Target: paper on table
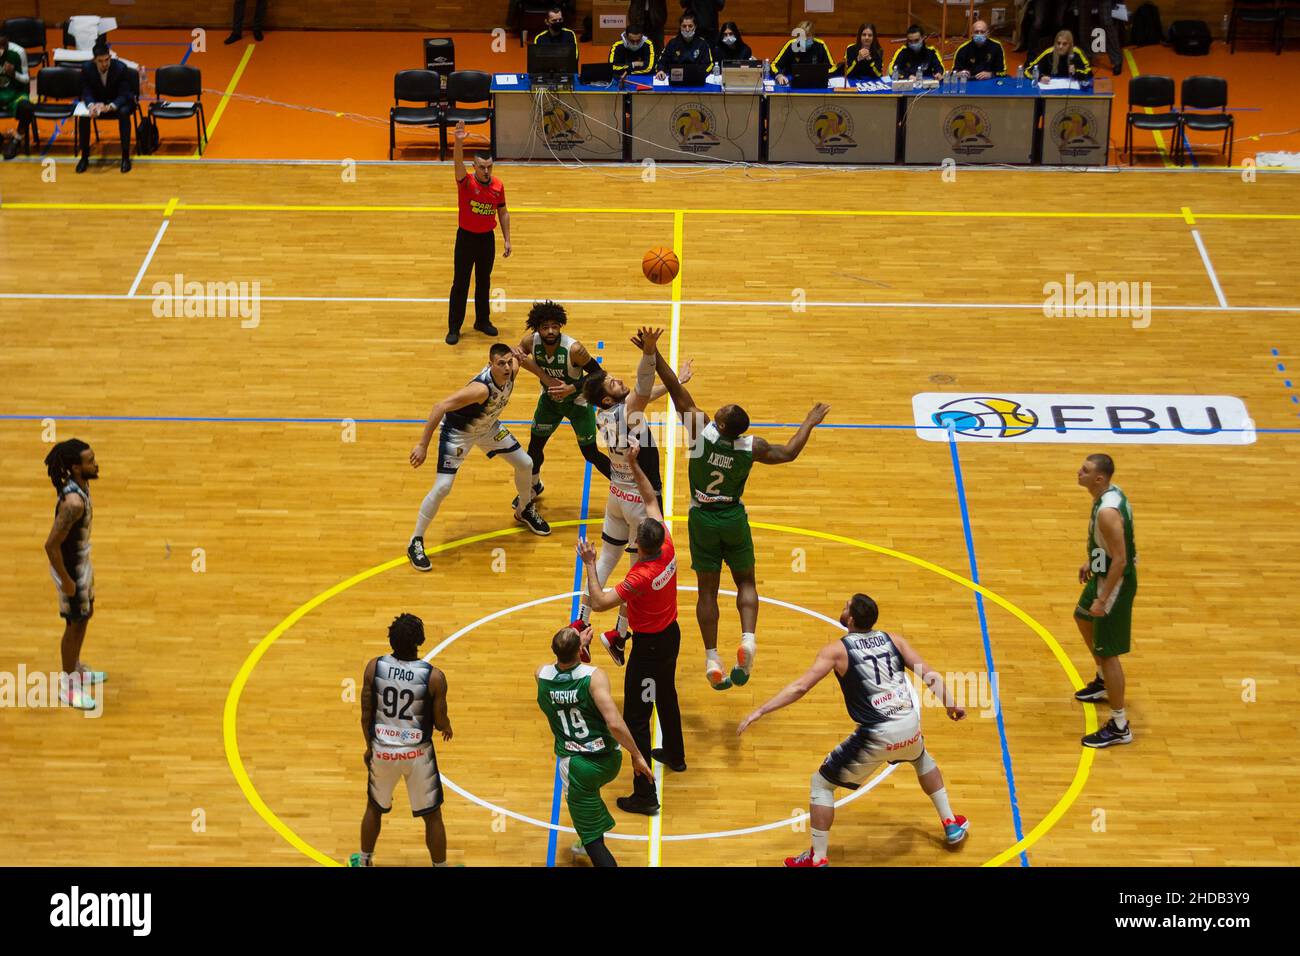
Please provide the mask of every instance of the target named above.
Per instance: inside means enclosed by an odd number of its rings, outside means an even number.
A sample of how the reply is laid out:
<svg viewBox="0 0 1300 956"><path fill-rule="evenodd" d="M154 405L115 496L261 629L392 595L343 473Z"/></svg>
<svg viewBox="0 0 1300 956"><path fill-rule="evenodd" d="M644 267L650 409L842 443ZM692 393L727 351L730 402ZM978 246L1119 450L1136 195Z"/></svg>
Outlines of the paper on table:
<svg viewBox="0 0 1300 956"><path fill-rule="evenodd" d="M705 76L707 77L705 81L707 85L722 86L722 77L711 73Z"/></svg>
<svg viewBox="0 0 1300 956"><path fill-rule="evenodd" d="M1068 78L1052 78L1042 87L1047 90L1078 90L1081 88L1079 82Z"/></svg>
<svg viewBox="0 0 1300 956"><path fill-rule="evenodd" d="M666 77L661 80L657 75L652 78L653 87L665 87L669 85L669 81Z"/></svg>
<svg viewBox="0 0 1300 956"><path fill-rule="evenodd" d="M846 81L844 77L833 77L829 79L828 84L829 88L836 89L841 89L846 87Z"/></svg>
<svg viewBox="0 0 1300 956"><path fill-rule="evenodd" d="M505 86L510 85L518 85L518 78L516 74L509 73L495 75L496 84Z"/></svg>

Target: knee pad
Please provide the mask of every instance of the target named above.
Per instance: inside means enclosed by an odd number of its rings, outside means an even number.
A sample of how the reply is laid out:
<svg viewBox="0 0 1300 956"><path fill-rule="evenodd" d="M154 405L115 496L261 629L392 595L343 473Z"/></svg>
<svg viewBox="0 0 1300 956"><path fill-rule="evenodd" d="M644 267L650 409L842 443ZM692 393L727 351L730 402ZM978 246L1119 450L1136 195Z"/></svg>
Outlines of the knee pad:
<svg viewBox="0 0 1300 956"><path fill-rule="evenodd" d="M810 803L817 806L834 807L834 787L818 771L813 773L810 782Z"/></svg>
<svg viewBox="0 0 1300 956"><path fill-rule="evenodd" d="M937 765L929 754L927 750L923 750L922 755L911 762L914 769L919 777L935 769Z"/></svg>

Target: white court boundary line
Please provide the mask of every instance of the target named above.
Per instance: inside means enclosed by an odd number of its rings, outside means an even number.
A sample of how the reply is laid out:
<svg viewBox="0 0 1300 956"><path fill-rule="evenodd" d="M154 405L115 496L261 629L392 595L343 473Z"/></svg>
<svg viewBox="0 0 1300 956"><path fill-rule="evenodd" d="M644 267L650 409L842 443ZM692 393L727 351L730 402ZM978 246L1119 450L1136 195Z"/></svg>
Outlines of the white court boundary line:
<svg viewBox="0 0 1300 956"><path fill-rule="evenodd" d="M966 310L1027 310L1043 312L1044 303L906 301L836 300L802 302L804 307L910 310L935 309ZM563 298L565 305L683 306L752 307L791 307L792 300L683 299L677 302L666 299L606 298ZM260 302L438 304L445 304L450 300L446 297L348 296L291 296L259 295ZM1237 313L1300 313L1300 305L1231 306L1227 304L1211 268L1211 276L1220 300L1220 305L1177 304L1149 306L1153 312L1187 313L1214 312ZM0 292L0 300L142 301L145 297L130 294L96 293ZM535 297L500 299L506 303L533 305ZM215 301L222 296L204 294L191 297L196 301Z"/></svg>
<svg viewBox="0 0 1300 956"><path fill-rule="evenodd" d="M137 290L168 227L170 219L164 218L145 258L125 298L134 298Z"/></svg>
<svg viewBox="0 0 1300 956"><path fill-rule="evenodd" d="M491 613L461 628L443 640L422 658L428 663L442 651L460 638L483 625L515 612L544 604L570 598L581 591L569 591L524 602ZM747 835L782 828L809 818L806 810L798 814L769 823L743 828L702 833L661 835L656 838L667 843ZM457 784L443 773L442 782L451 790L471 802L488 810L547 830L575 834L574 828L543 821L505 808L477 796ZM900 764L890 764L870 780L834 803L837 809L863 796L881 783L897 769ZM800 612L832 625L841 631L847 630L839 622L819 612L788 602L760 595L758 601ZM604 835L611 839L652 843L650 835L611 833ZM735 597L736 591L719 588L719 595ZM698 591L695 586L679 586L679 590ZM909 690L916 702L916 691L909 681ZM650 819L660 819L662 813Z"/></svg>
<svg viewBox="0 0 1300 956"><path fill-rule="evenodd" d="M1219 303L1220 308L1225 309L1229 308L1216 273L1208 255L1207 250L1197 229L1192 229L1191 233L1211 282Z"/></svg>

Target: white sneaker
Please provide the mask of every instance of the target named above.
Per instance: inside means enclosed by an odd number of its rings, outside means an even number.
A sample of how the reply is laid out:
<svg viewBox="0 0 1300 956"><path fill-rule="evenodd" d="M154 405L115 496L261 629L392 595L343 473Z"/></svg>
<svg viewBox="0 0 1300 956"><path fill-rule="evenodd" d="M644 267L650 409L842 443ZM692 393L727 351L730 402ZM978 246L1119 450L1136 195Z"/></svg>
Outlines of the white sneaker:
<svg viewBox="0 0 1300 956"><path fill-rule="evenodd" d="M715 690L724 690L732 687L732 681L724 675L721 663L716 657L706 657L706 679Z"/></svg>
<svg viewBox="0 0 1300 956"><path fill-rule="evenodd" d="M94 710L97 705L95 700L88 692L76 687L64 689L62 696L63 702L74 709L85 710Z"/></svg>
<svg viewBox="0 0 1300 956"><path fill-rule="evenodd" d="M574 863L581 863L583 862L590 863L590 857L583 844L579 841L575 841L570 847Z"/></svg>
<svg viewBox="0 0 1300 956"><path fill-rule="evenodd" d="M82 664L78 664L78 672L83 684L102 684L107 680L107 676L106 672L93 670L88 665Z"/></svg>
<svg viewBox="0 0 1300 956"><path fill-rule="evenodd" d="M742 686L747 683L750 678L756 654L756 641L742 641L737 652L737 665L731 669L730 680L735 686Z"/></svg>

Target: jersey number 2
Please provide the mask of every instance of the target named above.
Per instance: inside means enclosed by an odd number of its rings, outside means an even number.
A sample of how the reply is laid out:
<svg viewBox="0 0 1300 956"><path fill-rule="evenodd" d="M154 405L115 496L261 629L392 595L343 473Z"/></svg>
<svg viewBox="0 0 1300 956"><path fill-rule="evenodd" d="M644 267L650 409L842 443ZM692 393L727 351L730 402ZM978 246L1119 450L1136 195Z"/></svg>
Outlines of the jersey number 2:
<svg viewBox="0 0 1300 956"><path fill-rule="evenodd" d="M714 470L709 473L713 479L705 490L706 494L713 495L717 493L721 485L725 479L725 475L721 471Z"/></svg>

